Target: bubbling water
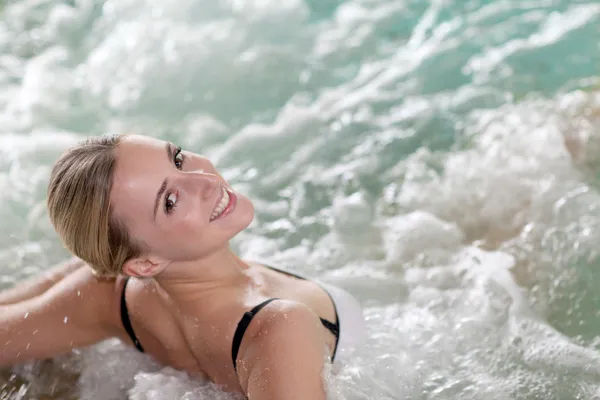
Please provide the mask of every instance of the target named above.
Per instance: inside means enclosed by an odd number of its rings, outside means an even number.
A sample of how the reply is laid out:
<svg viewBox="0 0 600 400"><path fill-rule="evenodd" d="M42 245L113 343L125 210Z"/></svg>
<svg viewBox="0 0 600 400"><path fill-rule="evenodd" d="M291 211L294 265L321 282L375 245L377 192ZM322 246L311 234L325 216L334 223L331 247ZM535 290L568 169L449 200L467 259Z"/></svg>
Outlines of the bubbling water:
<svg viewBox="0 0 600 400"><path fill-rule="evenodd" d="M236 189L248 194L256 202L256 222L232 243L245 258L260 258L346 288L362 302L370 336L347 365L325 374L331 400L394 399L586 399L600 396L598 261L599 222L598 157L600 153L600 96L597 91L597 28L600 6L588 1L491 2L354 0L350 1L227 1L83 0L70 1L6 1L0 15L0 218L5 222L0 233L1 289L66 257L44 213L45 187L51 165L62 151L86 135L123 130L167 138L211 157ZM18 366L0 374L0 398L38 397L94 399L237 399L216 386L161 365L113 339L60 358Z"/></svg>

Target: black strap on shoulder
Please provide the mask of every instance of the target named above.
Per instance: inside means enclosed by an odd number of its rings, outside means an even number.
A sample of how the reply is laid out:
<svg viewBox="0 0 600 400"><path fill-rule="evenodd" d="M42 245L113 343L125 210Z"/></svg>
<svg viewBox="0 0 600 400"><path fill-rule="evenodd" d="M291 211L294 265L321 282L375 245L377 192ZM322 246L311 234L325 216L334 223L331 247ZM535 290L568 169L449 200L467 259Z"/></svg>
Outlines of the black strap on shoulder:
<svg viewBox="0 0 600 400"><path fill-rule="evenodd" d="M335 324L328 320L323 318L319 318L323 326L329 330L336 338L336 339L339 338L339 325ZM337 316L336 319L337 321Z"/></svg>
<svg viewBox="0 0 600 400"><path fill-rule="evenodd" d="M237 357L243 336L246 330L254 316L264 307L271 302L279 299L275 298L271 298L254 307L249 311L245 312L238 324L237 328L235 332L232 344L232 358L234 369L237 373L237 368L236 363Z"/></svg>
<svg viewBox="0 0 600 400"><path fill-rule="evenodd" d="M335 336L336 340L335 346L333 354L332 361L334 359L337 351L337 347L339 340L340 327L339 324L339 318L336 304L334 300L328 290L317 282L316 282L327 294L330 298L334 308L335 314L335 323L323 318L320 318L322 325L327 329ZM301 280L307 280L307 278L305 277L288 271L268 264L262 264L266 267L270 269L281 273L290 276L297 278Z"/></svg>
<svg viewBox="0 0 600 400"><path fill-rule="evenodd" d="M144 349L137 338L133 330L130 320L126 302L126 288L129 280L129 276L125 280L122 292L121 299L120 307L121 315L121 320L124 328L138 350L143 353Z"/></svg>

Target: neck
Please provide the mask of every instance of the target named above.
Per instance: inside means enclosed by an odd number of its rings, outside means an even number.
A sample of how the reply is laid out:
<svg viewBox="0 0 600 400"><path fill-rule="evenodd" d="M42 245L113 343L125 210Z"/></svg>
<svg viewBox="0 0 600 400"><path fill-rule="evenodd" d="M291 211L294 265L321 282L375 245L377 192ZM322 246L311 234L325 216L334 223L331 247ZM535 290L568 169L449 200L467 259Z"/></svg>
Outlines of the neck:
<svg viewBox="0 0 600 400"><path fill-rule="evenodd" d="M174 302L182 304L220 292L224 289L231 289L249 283L250 279L247 273L249 265L229 249L229 247L198 260L173 262L163 271L155 277L155 281L163 288Z"/></svg>

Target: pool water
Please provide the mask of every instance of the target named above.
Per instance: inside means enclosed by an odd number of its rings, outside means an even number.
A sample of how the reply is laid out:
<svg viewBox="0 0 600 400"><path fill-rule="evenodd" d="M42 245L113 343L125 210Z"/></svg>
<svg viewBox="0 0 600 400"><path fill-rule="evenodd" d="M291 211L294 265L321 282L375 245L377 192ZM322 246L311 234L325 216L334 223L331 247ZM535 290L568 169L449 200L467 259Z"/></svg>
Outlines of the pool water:
<svg viewBox="0 0 600 400"><path fill-rule="evenodd" d="M3 0L0 7L0 289L45 269L67 256L48 221L44 201L50 168L61 152L85 136L110 132L137 132L172 140L186 149L208 155L236 189L248 195L256 203L256 221L232 243L243 256L257 258L342 286L362 301L370 338L346 367L327 376L331 400L390 399L589 399L600 396L600 185L600 3L588 0L279 0ZM236 399L218 388L157 364L114 340L52 360L19 366L0 372L0 399Z"/></svg>

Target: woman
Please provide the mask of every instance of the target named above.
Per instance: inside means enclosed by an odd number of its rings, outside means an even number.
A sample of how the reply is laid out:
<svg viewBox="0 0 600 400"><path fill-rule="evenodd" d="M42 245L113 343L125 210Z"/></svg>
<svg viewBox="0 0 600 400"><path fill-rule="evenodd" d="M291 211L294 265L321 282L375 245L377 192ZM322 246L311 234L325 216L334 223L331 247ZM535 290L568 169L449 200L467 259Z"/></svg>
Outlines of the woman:
<svg viewBox="0 0 600 400"><path fill-rule="evenodd" d="M327 358L336 363L364 337L364 324L359 306L349 294L336 287L316 282L257 263L242 260L229 249L228 241L251 223L254 212L251 201L232 189L205 157L183 151L169 143L142 136L126 135L94 137L66 152L55 165L50 178L47 203L50 219L66 247L79 259L60 267L50 276L29 285L22 285L0 296L0 366L53 356L112 337L117 337L154 357L158 361L222 385L225 390L244 393L249 399L325 399L322 371Z"/></svg>

